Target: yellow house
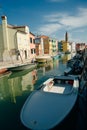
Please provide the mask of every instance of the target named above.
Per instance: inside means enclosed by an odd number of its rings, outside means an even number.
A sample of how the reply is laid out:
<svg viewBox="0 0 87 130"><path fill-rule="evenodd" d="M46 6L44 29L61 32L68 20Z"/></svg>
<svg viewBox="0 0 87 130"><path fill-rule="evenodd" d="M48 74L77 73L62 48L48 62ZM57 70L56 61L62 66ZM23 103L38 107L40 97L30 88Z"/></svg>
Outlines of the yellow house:
<svg viewBox="0 0 87 130"><path fill-rule="evenodd" d="M49 53L52 57L53 56L57 55L58 51L58 41L57 40L53 38L49 38Z"/></svg>
<svg viewBox="0 0 87 130"><path fill-rule="evenodd" d="M71 51L69 42L63 41L61 41L61 48L62 52L67 53L65 52L70 52Z"/></svg>

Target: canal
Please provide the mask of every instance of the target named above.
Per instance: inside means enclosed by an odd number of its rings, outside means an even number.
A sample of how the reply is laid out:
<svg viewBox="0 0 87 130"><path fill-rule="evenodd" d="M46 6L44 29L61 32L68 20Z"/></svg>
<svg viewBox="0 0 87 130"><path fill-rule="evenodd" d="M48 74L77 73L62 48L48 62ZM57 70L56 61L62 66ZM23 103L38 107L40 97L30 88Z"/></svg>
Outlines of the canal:
<svg viewBox="0 0 87 130"><path fill-rule="evenodd" d="M3 75L0 76L0 130L28 130L22 124L20 120L20 112L23 105L25 101L30 94L34 89L38 88L41 83L51 76L58 75L59 75L63 73L66 67L66 63L69 58L70 60L70 56L68 54L61 59L60 60L56 60L47 64L39 64L37 67L37 69L35 69L30 72L29 70L25 70L20 72L11 73L7 73Z"/></svg>

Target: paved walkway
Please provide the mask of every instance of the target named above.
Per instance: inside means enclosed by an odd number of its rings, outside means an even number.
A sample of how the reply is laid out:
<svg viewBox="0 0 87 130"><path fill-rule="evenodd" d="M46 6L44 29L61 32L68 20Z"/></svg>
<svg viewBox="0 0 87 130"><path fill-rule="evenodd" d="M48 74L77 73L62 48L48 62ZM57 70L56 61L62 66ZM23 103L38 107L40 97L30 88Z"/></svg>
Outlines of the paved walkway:
<svg viewBox="0 0 87 130"><path fill-rule="evenodd" d="M1 62L0 63L0 69L6 68L19 65L22 64L31 63L31 60L29 59L25 60L23 62L19 60L19 61L16 60L12 62L7 61Z"/></svg>

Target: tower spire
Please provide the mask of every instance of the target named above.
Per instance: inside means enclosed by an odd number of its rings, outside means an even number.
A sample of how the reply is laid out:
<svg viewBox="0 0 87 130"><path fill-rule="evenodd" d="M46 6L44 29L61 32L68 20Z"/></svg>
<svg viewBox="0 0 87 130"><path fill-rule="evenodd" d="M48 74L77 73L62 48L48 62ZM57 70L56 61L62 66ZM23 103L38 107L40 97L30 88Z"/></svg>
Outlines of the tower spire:
<svg viewBox="0 0 87 130"><path fill-rule="evenodd" d="M68 35L67 30L65 36L65 41L68 42Z"/></svg>

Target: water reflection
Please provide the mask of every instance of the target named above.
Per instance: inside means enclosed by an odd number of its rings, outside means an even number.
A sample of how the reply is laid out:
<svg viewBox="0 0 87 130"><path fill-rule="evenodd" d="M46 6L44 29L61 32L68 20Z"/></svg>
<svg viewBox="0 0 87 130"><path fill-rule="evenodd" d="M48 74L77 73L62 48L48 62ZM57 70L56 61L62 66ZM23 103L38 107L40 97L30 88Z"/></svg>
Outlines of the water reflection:
<svg viewBox="0 0 87 130"><path fill-rule="evenodd" d="M71 55L72 54L66 54L59 60L64 64L66 64L66 62L72 58Z"/></svg>
<svg viewBox="0 0 87 130"><path fill-rule="evenodd" d="M16 98L17 96L21 96L23 92L28 91L33 91L35 82L36 82L37 78L37 71L35 68L33 71L29 72L29 70L25 71L27 70L20 72L14 73L10 73L10 75L2 76L4 77L0 78L0 100L9 100L15 103L16 103Z"/></svg>
<svg viewBox="0 0 87 130"><path fill-rule="evenodd" d="M52 75L57 75L62 73L66 66L66 64L65 64L69 58L68 58L69 57L68 55L64 57L60 60L56 60L52 62L49 62L49 64L38 64L38 68L31 71L27 70L22 71L20 72L16 72L7 74L0 77L0 101L4 101L4 100L16 103L17 97L23 96L24 93L29 93L35 89L35 85L39 83L36 82L39 81L42 77L42 81L43 81L43 77L49 76ZM41 84L41 81L40 82Z"/></svg>
<svg viewBox="0 0 87 130"><path fill-rule="evenodd" d="M8 83L8 78L10 74L11 73L7 73L5 74L0 76L0 100L3 100L8 98L10 93L9 89L8 88L9 84Z"/></svg>
<svg viewBox="0 0 87 130"><path fill-rule="evenodd" d="M38 80L42 77L46 75L49 71L53 69L53 66L54 62L50 61L52 62L46 63L48 64L44 63L38 63L38 67L37 71L38 75Z"/></svg>

